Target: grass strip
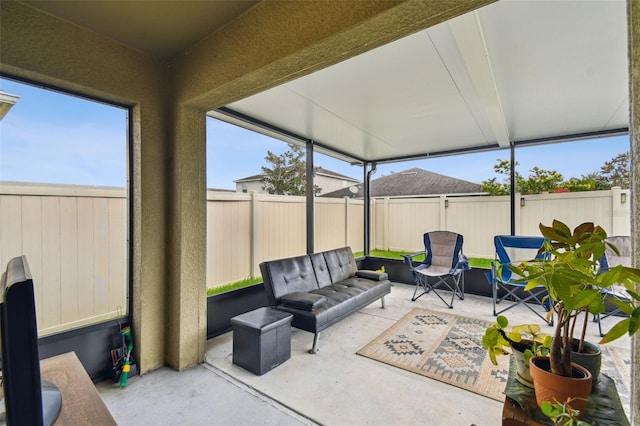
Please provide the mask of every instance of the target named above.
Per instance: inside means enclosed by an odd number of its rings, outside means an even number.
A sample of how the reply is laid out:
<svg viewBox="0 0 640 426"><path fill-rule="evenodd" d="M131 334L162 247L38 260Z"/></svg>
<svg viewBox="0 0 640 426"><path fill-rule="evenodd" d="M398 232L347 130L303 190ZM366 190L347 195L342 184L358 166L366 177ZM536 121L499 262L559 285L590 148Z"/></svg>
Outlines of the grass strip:
<svg viewBox="0 0 640 426"><path fill-rule="evenodd" d="M210 296L238 289L250 286L262 282L262 277L257 277L253 278L249 278L217 287L207 289L207 296ZM371 256L383 258L398 259L402 260L404 254L409 254L411 252L379 250L371 250ZM470 267L490 269L492 260L483 258L470 258ZM417 261L424 261L424 255L419 255L413 259ZM364 256L364 252L357 252L353 255L357 258Z"/></svg>
<svg viewBox="0 0 640 426"><path fill-rule="evenodd" d="M403 260L403 255L412 253L411 252L397 251L383 250L379 250L371 250L371 256L376 257L395 259ZM477 268L481 268L490 269L491 265L492 259L480 258L470 258L469 261L471 267ZM414 258L415 261L424 261L424 255L419 255ZM356 258L364 256L364 252L361 251L354 254Z"/></svg>

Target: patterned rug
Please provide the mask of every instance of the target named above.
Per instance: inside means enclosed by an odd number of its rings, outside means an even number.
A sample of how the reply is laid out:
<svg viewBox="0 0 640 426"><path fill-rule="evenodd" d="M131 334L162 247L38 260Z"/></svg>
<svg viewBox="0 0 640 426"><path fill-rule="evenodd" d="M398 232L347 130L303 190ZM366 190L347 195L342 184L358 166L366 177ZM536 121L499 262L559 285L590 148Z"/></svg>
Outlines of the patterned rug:
<svg viewBox="0 0 640 426"><path fill-rule="evenodd" d="M631 353L630 348L621 348L608 345L601 345L602 359L601 374L604 373L613 379L616 383L617 390L622 404L626 412L628 417L630 417L630 400L631 378L630 374L631 368Z"/></svg>
<svg viewBox="0 0 640 426"><path fill-rule="evenodd" d="M509 357L498 357L499 365L495 367L491 362L486 351L482 346L481 340L485 330L491 323L487 321L424 309L415 308L383 333L357 352L360 355L418 374L500 401L505 401L503 392L508 377ZM616 380L623 404L628 404L629 368L630 350L607 347L603 351L603 357L614 362L603 362L603 371Z"/></svg>
<svg viewBox="0 0 640 426"><path fill-rule="evenodd" d="M486 321L417 308L407 314L391 327L356 353L360 355L477 393L499 401L504 401L503 391L508 377L509 361L508 357L499 357L500 366L493 366L481 342L485 329L492 324Z"/></svg>

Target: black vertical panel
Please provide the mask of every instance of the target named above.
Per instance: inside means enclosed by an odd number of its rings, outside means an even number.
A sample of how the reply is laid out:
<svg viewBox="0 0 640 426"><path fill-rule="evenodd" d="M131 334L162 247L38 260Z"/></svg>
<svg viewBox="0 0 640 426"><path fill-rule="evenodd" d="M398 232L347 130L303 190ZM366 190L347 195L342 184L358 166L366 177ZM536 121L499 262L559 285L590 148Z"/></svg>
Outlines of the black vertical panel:
<svg viewBox="0 0 640 426"><path fill-rule="evenodd" d="M307 254L314 254L314 239L315 217L315 211L314 170L314 152L313 141L308 140L306 144L306 228Z"/></svg>

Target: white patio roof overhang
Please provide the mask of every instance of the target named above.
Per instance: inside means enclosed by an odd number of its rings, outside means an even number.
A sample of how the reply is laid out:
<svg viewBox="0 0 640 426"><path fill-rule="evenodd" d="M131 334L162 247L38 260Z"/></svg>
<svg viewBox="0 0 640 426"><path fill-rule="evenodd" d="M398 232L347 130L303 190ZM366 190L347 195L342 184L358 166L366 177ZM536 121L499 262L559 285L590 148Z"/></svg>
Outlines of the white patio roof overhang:
<svg viewBox="0 0 640 426"><path fill-rule="evenodd" d="M541 143L627 133L629 125L629 105L626 2L622 0L586 1L507 1L503 0L297 79L211 111L209 115L294 143L312 143L315 150L356 163L384 162L504 148L522 144Z"/></svg>

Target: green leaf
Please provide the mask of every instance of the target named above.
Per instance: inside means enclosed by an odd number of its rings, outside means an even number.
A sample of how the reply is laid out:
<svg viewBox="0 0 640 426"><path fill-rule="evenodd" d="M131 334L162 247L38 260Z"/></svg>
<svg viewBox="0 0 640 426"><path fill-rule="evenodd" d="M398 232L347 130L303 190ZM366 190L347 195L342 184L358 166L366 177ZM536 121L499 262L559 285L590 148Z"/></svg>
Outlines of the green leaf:
<svg viewBox="0 0 640 426"><path fill-rule="evenodd" d="M550 417L552 416L554 412L554 408L552 404L550 402L546 401L544 401L540 406L540 408L544 415Z"/></svg>
<svg viewBox="0 0 640 426"><path fill-rule="evenodd" d="M512 328L513 332L523 334L532 335L532 336L540 332L540 326L537 324L523 324L521 325L517 325Z"/></svg>
<svg viewBox="0 0 640 426"><path fill-rule="evenodd" d="M496 319L497 324L503 329L505 329L508 325L508 320L505 316L501 315L499 315Z"/></svg>
<svg viewBox="0 0 640 426"><path fill-rule="evenodd" d="M634 308L627 302L621 300L615 299L609 299L608 301L624 312L625 314L630 315L632 314Z"/></svg>
<svg viewBox="0 0 640 426"><path fill-rule="evenodd" d="M593 289L585 290L572 297L566 298L564 299L566 308L573 311L583 308L587 306L592 302L600 298L600 291Z"/></svg>
<svg viewBox="0 0 640 426"><path fill-rule="evenodd" d="M551 228L540 223L539 228L542 235L546 238L552 241L563 242L567 241L571 234L569 228L561 222L554 220ZM556 226L557 222L559 224L557 228Z"/></svg>
<svg viewBox="0 0 640 426"><path fill-rule="evenodd" d="M640 327L640 307L637 307L632 313L630 317L629 328L629 334L630 336L636 333Z"/></svg>
<svg viewBox="0 0 640 426"><path fill-rule="evenodd" d="M516 332L509 332L508 331L507 336L511 341L515 342L519 342L522 340L522 336L520 333Z"/></svg>
<svg viewBox="0 0 640 426"><path fill-rule="evenodd" d="M541 410L543 414L550 418L554 418L564 413L561 407L557 404L553 404L547 401L544 401L541 405Z"/></svg>
<svg viewBox="0 0 640 426"><path fill-rule="evenodd" d="M639 301L640 301L640 294L637 293L628 288L627 289L627 293L636 300Z"/></svg>
<svg viewBox="0 0 640 426"><path fill-rule="evenodd" d="M610 331L601 339L600 343L602 344L610 342L615 340L619 338L628 332L630 324L630 317L622 320L612 327Z"/></svg>
<svg viewBox="0 0 640 426"><path fill-rule="evenodd" d="M587 234L591 234L595 231L595 226L593 222L584 222L576 227L574 230L573 234L576 235L581 236Z"/></svg>

